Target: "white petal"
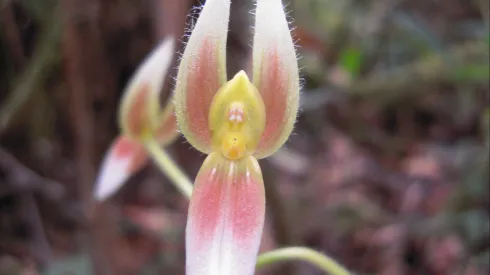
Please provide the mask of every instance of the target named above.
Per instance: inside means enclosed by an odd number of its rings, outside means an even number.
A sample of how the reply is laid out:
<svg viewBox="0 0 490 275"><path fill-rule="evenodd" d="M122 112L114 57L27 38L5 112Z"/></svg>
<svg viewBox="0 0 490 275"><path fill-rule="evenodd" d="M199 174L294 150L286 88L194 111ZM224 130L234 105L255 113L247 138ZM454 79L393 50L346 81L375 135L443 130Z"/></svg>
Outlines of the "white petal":
<svg viewBox="0 0 490 275"><path fill-rule="evenodd" d="M264 130L255 155L258 158L264 158L276 152L286 141L292 131L298 110L299 100L299 74L296 54L291 34L281 0L258 0L257 4L255 30L253 50L253 82L262 96L266 109L266 125Z"/></svg>
<svg viewBox="0 0 490 275"><path fill-rule="evenodd" d="M158 96L163 86L166 77L174 56L174 39L168 38L160 43L145 59L133 75L127 87L127 92L138 90L134 87L146 83L150 85L152 91Z"/></svg>
<svg viewBox="0 0 490 275"><path fill-rule="evenodd" d="M225 160L220 155L213 153L206 160L197 177L189 209L188 222L186 228L186 275L249 275L254 273L257 255L261 239L264 221L265 209L265 196L261 172L257 162L252 158L236 161Z"/></svg>
<svg viewBox="0 0 490 275"><path fill-rule="evenodd" d="M175 93L176 114L179 127L181 132L193 147L207 154L211 152L211 135L208 118L209 108L215 94L226 81L226 46L230 8L230 0L207 0L201 12L187 44L180 63L176 82Z"/></svg>
<svg viewBox="0 0 490 275"><path fill-rule="evenodd" d="M118 137L108 150L100 167L100 171L95 184L94 199L98 201L102 201L113 195L126 181L132 174L141 168L147 159L142 146L137 143L132 141L125 137Z"/></svg>
<svg viewBox="0 0 490 275"><path fill-rule="evenodd" d="M123 94L119 110L119 124L124 134L136 138L140 138L144 131L154 131L153 128L157 127L158 121L158 115L160 111L159 96L174 56L174 40L171 38L165 40L152 51L139 66L128 83Z"/></svg>

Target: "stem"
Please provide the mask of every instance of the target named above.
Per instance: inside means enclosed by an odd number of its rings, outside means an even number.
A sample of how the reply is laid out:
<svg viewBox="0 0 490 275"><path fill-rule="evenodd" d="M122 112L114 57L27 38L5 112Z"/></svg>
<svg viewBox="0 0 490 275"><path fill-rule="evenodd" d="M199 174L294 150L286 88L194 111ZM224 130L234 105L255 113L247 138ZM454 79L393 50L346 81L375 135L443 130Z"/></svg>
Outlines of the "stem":
<svg viewBox="0 0 490 275"><path fill-rule="evenodd" d="M287 212L284 201L283 201L278 189L278 184L276 184L276 178L272 166L267 160L260 163L263 174L263 180L269 184L265 184L265 190L267 199L268 209L272 215L271 216L273 221L275 237L277 243L279 247L284 247L293 245L294 241L293 240L292 228L287 217ZM281 268L278 273L285 275L290 275L295 274L295 266L291 264L284 264Z"/></svg>
<svg viewBox="0 0 490 275"><path fill-rule="evenodd" d="M351 275L348 271L332 259L314 250L308 248L302 247L290 247L288 248L283 248L267 252L260 255L257 262L256 267L258 269L270 264L287 261L294 260L300 260L308 262L314 265L328 274L335 275Z"/></svg>
<svg viewBox="0 0 490 275"><path fill-rule="evenodd" d="M154 138L149 138L144 144L147 150L162 171L169 177L172 182L181 193L188 199L190 199L192 193L193 187L192 183L184 172L178 167L167 153L162 149L158 143Z"/></svg>

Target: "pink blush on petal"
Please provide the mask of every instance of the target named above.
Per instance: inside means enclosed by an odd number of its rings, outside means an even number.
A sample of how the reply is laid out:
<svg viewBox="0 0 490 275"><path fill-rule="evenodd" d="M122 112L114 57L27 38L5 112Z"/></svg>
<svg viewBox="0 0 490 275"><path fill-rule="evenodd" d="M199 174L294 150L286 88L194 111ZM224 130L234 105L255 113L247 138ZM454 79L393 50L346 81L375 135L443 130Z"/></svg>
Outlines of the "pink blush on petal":
<svg viewBox="0 0 490 275"><path fill-rule="evenodd" d="M121 136L116 142L114 146L114 156L117 158L126 158L133 155L139 148L138 144L129 138L125 136Z"/></svg>
<svg viewBox="0 0 490 275"><path fill-rule="evenodd" d="M287 110L288 90L287 84L288 84L286 71L283 69L283 65L276 49L266 53L267 57L263 59L268 61L262 64L260 75L260 81L257 88L263 99L266 110L266 125L259 144L259 149L268 147L279 139Z"/></svg>
<svg viewBox="0 0 490 275"><path fill-rule="evenodd" d="M255 264L261 238L265 213L265 199L263 183L261 173L256 160L251 157L237 161L229 160L214 152L206 160L197 177L195 187L190 206L186 231L186 248L187 260L186 264L187 274L234 274L239 275L252 274Z"/></svg>
<svg viewBox="0 0 490 275"><path fill-rule="evenodd" d="M129 138L125 136L121 136L115 143L114 148L114 157L118 159L129 159L129 165L127 168L127 173L131 174L139 170L146 162L148 158L147 154L145 150L144 146L137 142L133 141Z"/></svg>
<svg viewBox="0 0 490 275"><path fill-rule="evenodd" d="M221 210L221 202L224 196L225 189L224 188L223 179L216 175L216 170L206 171L198 176L189 208L189 213L193 215L193 224L192 224L194 232L200 232L196 237L196 244L198 248L200 248L205 245L214 234L220 222Z"/></svg>
<svg viewBox="0 0 490 275"><path fill-rule="evenodd" d="M195 54L195 58L191 60L189 65L190 69L187 80L186 105L186 117L189 124L188 127L193 133L196 139L205 144L210 144L211 136L209 129L208 116L210 106L214 96L220 86L219 79L219 72L217 56L217 49L213 46L214 42L209 37L203 41L199 54Z"/></svg>
<svg viewBox="0 0 490 275"><path fill-rule="evenodd" d="M249 244L251 235L256 235L254 231L257 230L262 230L265 210L265 197L263 185L251 177L241 174L230 190L231 210L230 208L229 219L232 224L233 235L239 246L245 246Z"/></svg>

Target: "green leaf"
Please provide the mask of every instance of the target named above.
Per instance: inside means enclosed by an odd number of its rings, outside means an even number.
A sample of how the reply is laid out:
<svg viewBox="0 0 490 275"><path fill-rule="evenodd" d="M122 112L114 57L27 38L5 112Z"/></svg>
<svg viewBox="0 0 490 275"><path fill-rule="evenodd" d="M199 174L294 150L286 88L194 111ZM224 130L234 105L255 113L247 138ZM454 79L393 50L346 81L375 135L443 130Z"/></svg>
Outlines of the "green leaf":
<svg viewBox="0 0 490 275"><path fill-rule="evenodd" d="M363 55L362 53L359 49L352 47L343 50L340 55L340 66L346 71L350 73L353 78L355 78L359 75L363 60Z"/></svg>
<svg viewBox="0 0 490 275"><path fill-rule="evenodd" d="M455 68L454 73L456 79L460 81L479 81L488 80L490 77L490 67L488 63L488 62L485 64L470 64L463 66L462 66Z"/></svg>

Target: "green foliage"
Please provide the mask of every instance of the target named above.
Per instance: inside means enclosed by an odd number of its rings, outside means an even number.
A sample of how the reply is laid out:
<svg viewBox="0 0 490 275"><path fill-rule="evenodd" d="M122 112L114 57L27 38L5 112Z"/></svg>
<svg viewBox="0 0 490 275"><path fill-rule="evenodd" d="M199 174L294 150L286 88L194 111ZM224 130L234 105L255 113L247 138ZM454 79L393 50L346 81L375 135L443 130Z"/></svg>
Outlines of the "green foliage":
<svg viewBox="0 0 490 275"><path fill-rule="evenodd" d="M360 72L363 62L363 55L361 51L357 48L353 47L351 47L343 49L340 55L340 65L345 71L349 72L352 78L357 78Z"/></svg>
<svg viewBox="0 0 490 275"><path fill-rule="evenodd" d="M467 64L463 66L459 67L458 67L454 70L454 74L455 80L460 81L479 81L488 80L490 76L490 67L488 62L485 64Z"/></svg>

